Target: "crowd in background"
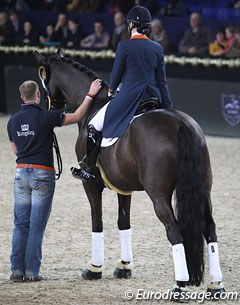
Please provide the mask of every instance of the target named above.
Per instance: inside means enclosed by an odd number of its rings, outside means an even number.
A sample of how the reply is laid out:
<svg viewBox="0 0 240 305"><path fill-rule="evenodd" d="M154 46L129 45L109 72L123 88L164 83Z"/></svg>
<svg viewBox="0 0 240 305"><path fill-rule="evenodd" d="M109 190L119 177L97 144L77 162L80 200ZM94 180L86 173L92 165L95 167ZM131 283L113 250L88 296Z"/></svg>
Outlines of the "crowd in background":
<svg viewBox="0 0 240 305"><path fill-rule="evenodd" d="M1 1L0 24L0 45L29 45L52 46L58 46L75 49L93 49L97 50L110 48L116 50L119 41L129 38L127 26L125 19L125 14L132 5L141 4L146 6L153 12L159 9L161 15L184 15L188 14L188 7L181 0L169 0L161 7L157 6L157 2L152 0L148 1L141 0L125 1L109 1L91 0L87 1L77 0L68 1L56 0L43 0L39 1L23 0L7 0ZM179 43L177 53L190 56L207 56L233 58L240 57L240 28L229 26L225 28L219 28L215 34L215 39L213 32L203 25L200 13L191 13L189 23L190 25ZM85 12L99 12L104 9L103 2L107 2L109 11L113 16L115 26L112 34L105 27L104 20L98 18L94 21L92 34L86 35L84 31L84 24L80 24L78 19L68 18L68 12L74 11ZM18 9L36 9L55 10L59 12L56 23L47 25L44 33L41 33L37 27L29 20L22 20ZM161 44L166 54L170 50L171 42L168 37L167 31L162 24L160 18L152 19L150 38L151 39ZM232 3L236 8L240 5L240 1L236 1Z"/></svg>
<svg viewBox="0 0 240 305"><path fill-rule="evenodd" d="M200 14L196 13L192 13L190 17L190 28L186 31L184 36L179 45L179 53L185 55L209 55L215 57L222 57L233 58L240 57L240 28L236 28L229 26L225 28L221 28L217 31L215 40L212 38L212 34L210 30L202 24L201 18Z"/></svg>

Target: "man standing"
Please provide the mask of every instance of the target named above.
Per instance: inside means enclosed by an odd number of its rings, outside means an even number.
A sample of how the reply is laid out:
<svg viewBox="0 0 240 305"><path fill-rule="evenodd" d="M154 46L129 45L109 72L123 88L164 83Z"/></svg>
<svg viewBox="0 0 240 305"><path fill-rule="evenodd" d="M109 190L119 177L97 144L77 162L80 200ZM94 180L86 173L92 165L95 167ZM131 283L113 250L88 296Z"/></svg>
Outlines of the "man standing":
<svg viewBox="0 0 240 305"><path fill-rule="evenodd" d="M84 100L75 112L70 114L64 114L57 112L43 112L39 106L40 102L40 93L37 83L33 81L25 81L19 88L21 98L23 102L22 109L10 118L7 126L9 138L12 144L13 150L17 157L17 168L14 183L14 224L11 259L11 266L12 274L10 278L14 282L25 281L38 281L42 280L40 270L42 255L42 244L43 236L51 210L52 202L55 186L55 175L53 155L53 128L67 125L79 122L83 117L89 108L93 97L97 94L101 87L101 81L98 79L92 82L89 91Z"/></svg>
<svg viewBox="0 0 240 305"><path fill-rule="evenodd" d="M113 50L117 50L117 46L120 41L128 39L129 37L127 26L125 22L124 14L121 12L117 12L114 16L115 29L114 29L112 37L112 46Z"/></svg>
<svg viewBox="0 0 240 305"><path fill-rule="evenodd" d="M105 31L104 26L104 21L100 19L101 20L96 20L94 23L94 33L86 37L82 40L81 39L80 45L82 48L93 49L104 49L108 48L110 39L110 37L109 33Z"/></svg>
<svg viewBox="0 0 240 305"><path fill-rule="evenodd" d="M61 43L63 43L68 36L68 24L67 15L64 13L60 13L58 16L56 25L55 26L55 30L54 28L56 40Z"/></svg>
<svg viewBox="0 0 240 305"><path fill-rule="evenodd" d="M192 13L190 17L190 29L187 30L183 38L180 42L179 47L179 52L182 54L194 56L193 55L199 56L197 55L204 55L208 54L208 48L209 44L211 41L211 34L210 30L202 25L201 17L200 14L196 13Z"/></svg>

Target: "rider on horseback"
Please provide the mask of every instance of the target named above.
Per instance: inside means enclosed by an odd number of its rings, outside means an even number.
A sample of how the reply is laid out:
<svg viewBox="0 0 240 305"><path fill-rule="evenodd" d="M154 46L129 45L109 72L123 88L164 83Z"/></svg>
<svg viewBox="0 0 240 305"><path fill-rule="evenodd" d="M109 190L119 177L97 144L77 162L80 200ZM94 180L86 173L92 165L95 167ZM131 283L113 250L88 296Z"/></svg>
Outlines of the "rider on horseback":
<svg viewBox="0 0 240 305"><path fill-rule="evenodd" d="M95 178L94 171L96 162L100 148L102 137L109 138L122 137L129 124L134 116L139 105L142 99L153 97L158 98L164 108L171 108L172 104L169 98L166 76L163 50L160 44L152 41L146 36L150 33L151 15L146 7L136 6L129 11L127 16L128 28L131 39L119 43L117 48L116 57L110 81L110 92L115 92L121 82L121 88L118 94L95 115L88 125L87 150L86 159L80 171L80 178L84 180ZM76 169L74 169L73 175L78 175Z"/></svg>

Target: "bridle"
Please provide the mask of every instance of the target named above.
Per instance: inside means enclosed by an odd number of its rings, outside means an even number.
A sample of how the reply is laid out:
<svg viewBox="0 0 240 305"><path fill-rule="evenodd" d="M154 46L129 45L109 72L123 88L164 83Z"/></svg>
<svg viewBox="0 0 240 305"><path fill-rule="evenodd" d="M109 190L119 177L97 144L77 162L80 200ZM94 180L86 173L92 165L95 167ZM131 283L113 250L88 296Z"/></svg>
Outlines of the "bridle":
<svg viewBox="0 0 240 305"><path fill-rule="evenodd" d="M47 111L55 110L54 109L53 102L59 102L63 104L63 109L65 109L67 104L67 100L65 99L53 99L49 88L48 84L50 77L50 71L48 65L48 64L45 66L41 65L38 70L38 75L41 81L43 89L44 89L44 99L45 97Z"/></svg>
<svg viewBox="0 0 240 305"><path fill-rule="evenodd" d="M48 86L49 75L50 74L46 72L49 72L48 65L46 67L42 65L41 65L38 70L38 75L41 81L44 92L44 96L46 104L47 111L53 111L54 109L52 102L53 101L51 95L51 93ZM58 143L57 138L55 132L53 132L53 147L55 151L57 159L58 172L55 172L56 179L57 181L60 177L62 173L63 164L62 163L62 159ZM64 108L66 104L66 100L64 100Z"/></svg>
<svg viewBox="0 0 240 305"><path fill-rule="evenodd" d="M48 82L50 77L50 72L47 64L46 66L41 65L38 70L38 75L41 81L43 89L44 89L44 96L46 103L46 107L48 111L54 110L53 102L56 102L64 104L63 105L62 109L66 111L67 101L66 99L53 99L49 88L48 86ZM94 99L93 104L99 104L97 103L107 102L111 100L114 96L114 94L112 94L108 96L100 99Z"/></svg>

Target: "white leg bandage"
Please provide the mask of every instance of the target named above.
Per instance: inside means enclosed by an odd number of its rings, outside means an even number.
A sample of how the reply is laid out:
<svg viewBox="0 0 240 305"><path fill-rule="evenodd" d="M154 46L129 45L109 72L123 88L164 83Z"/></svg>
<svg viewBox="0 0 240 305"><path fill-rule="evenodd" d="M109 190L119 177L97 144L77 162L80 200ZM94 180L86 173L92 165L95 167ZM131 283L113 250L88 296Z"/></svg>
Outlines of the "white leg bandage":
<svg viewBox="0 0 240 305"><path fill-rule="evenodd" d="M92 264L96 266L100 266L104 264L104 236L103 232L97 233L99 232L92 232Z"/></svg>
<svg viewBox="0 0 240 305"><path fill-rule="evenodd" d="M177 244L172 247L173 252L173 256L175 271L175 280L178 281L188 281L189 279L189 275L186 262L185 252L183 244Z"/></svg>
<svg viewBox="0 0 240 305"><path fill-rule="evenodd" d="M105 106L100 109L97 114L93 117L89 123L89 125L93 125L96 130L98 131L102 131L103 129L104 120L106 111L109 104L109 101Z"/></svg>
<svg viewBox="0 0 240 305"><path fill-rule="evenodd" d="M132 229L127 229L129 230L119 230L119 235L121 251L121 260L125 262L131 262L133 261L132 248L131 237L132 239Z"/></svg>
<svg viewBox="0 0 240 305"><path fill-rule="evenodd" d="M220 267L219 258L218 246L217 242L213 242L208 244L208 248L209 266L209 274L211 282L218 282L222 280L222 275Z"/></svg>

